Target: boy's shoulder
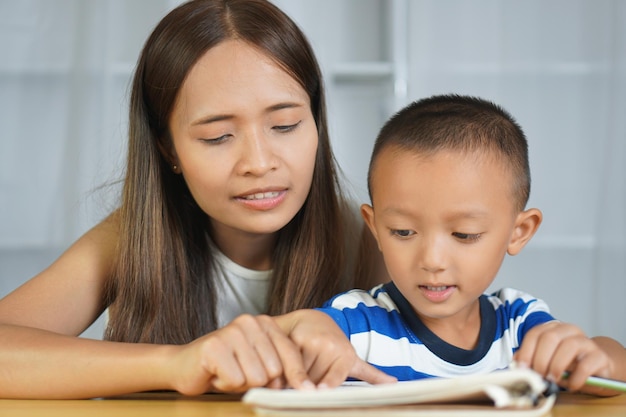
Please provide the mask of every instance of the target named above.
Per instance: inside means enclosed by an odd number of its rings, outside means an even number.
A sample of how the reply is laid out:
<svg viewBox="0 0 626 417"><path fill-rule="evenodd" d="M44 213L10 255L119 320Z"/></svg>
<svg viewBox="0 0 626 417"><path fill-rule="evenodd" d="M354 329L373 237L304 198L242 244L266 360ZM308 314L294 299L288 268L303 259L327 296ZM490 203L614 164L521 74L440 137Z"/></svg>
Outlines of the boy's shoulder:
<svg viewBox="0 0 626 417"><path fill-rule="evenodd" d="M493 306L496 311L506 311L510 315L525 315L530 313L539 311L547 313L550 311L548 305L542 300L526 292L513 288L502 288L490 294L486 294L488 300Z"/></svg>
<svg viewBox="0 0 626 417"><path fill-rule="evenodd" d="M509 287L505 287L486 295L490 301L497 303L509 303L521 300L526 302L538 299L536 297L524 291L514 288Z"/></svg>
<svg viewBox="0 0 626 417"><path fill-rule="evenodd" d="M348 308L349 309L353 309L361 307L381 307L389 311L398 309L385 289L385 284L380 284L369 290L354 289L341 293L328 300L324 305L324 307L330 307L341 310Z"/></svg>

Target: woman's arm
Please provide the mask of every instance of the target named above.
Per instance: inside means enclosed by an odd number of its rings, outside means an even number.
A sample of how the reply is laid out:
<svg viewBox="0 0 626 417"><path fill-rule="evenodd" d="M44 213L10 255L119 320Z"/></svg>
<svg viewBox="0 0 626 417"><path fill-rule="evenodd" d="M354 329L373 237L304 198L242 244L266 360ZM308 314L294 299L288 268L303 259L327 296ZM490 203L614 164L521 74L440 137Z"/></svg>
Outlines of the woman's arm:
<svg viewBox="0 0 626 417"><path fill-rule="evenodd" d="M164 345L114 342L84 339L33 328L4 324L0 326L0 398L68 399L102 397L152 390L172 390L188 395L198 395L209 391L242 392L254 386L282 387L286 384L296 388L314 388L304 369L300 351L274 323L270 317L254 316L241 316L228 325L185 345Z"/></svg>
<svg viewBox="0 0 626 417"><path fill-rule="evenodd" d="M241 316L227 326L185 345L177 346L112 342L77 337L104 311L103 290L114 260L118 226L117 217L113 215L85 234L49 267L0 301L0 398L86 398L116 395L149 390L173 390L192 395L214 390L240 393L253 386L290 386L304 388L313 386L304 370L301 354L296 346L268 316Z"/></svg>
<svg viewBox="0 0 626 417"><path fill-rule="evenodd" d="M166 376L162 370L169 354L168 347L153 345L128 344L78 338L29 327L1 324L0 329L0 397L5 398L65 399L100 397L154 389L167 389Z"/></svg>
<svg viewBox="0 0 626 417"><path fill-rule="evenodd" d="M76 389L76 396L83 396L84 385L89 379L98 380L110 364L98 370L99 346L109 346L103 342L89 341L76 337L94 322L106 307L102 303L104 283L110 273L117 237L117 215L112 215L84 235L46 269L5 297L0 302L0 397L19 397L27 394L33 397L54 396L53 392L64 387L67 393ZM71 375L76 387L68 379ZM94 366L94 372L87 370Z"/></svg>

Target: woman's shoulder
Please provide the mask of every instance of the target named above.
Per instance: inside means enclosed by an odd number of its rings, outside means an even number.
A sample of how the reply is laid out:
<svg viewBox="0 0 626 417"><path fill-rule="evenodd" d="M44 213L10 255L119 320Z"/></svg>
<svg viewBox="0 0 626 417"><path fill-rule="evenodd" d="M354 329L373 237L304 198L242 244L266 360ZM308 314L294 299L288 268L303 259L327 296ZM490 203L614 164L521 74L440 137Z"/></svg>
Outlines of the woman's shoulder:
<svg viewBox="0 0 626 417"><path fill-rule="evenodd" d="M120 217L118 213L114 212L94 226L80 237L45 270L36 277L44 276L53 281L58 282L86 283L84 288L91 287L98 297L102 297L102 292L107 280L112 276L118 249L120 224Z"/></svg>
<svg viewBox="0 0 626 417"><path fill-rule="evenodd" d="M119 224L118 216L114 213L88 231L73 244L47 268L3 299L0 304L0 317L6 322L44 329L68 335L78 335L93 323L106 307L104 303L104 290L106 282L112 271L117 243ZM70 311L62 306L72 305Z"/></svg>

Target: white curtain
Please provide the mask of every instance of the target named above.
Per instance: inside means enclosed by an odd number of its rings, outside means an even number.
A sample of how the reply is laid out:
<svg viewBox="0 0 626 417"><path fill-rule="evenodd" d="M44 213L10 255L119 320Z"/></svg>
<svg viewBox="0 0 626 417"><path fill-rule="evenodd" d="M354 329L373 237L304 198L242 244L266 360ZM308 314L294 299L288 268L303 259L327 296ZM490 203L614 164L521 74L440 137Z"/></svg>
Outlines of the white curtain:
<svg viewBox="0 0 626 417"><path fill-rule="evenodd" d="M447 0L402 0L407 7L408 101L434 93L453 92L477 94L501 103L517 117L529 136L534 184L531 203L543 209L547 219L537 237L521 256L507 259L497 283L517 286L547 300L559 318L578 323L591 334L610 334L626 344L626 302L626 133L626 2L618 0L536 0L520 2ZM43 268L80 235L115 207L125 156L128 83L141 46L156 23L179 0L0 0L0 297ZM390 58L389 40L399 35L387 21L389 0L275 0L304 28L321 60L328 88L331 132L337 156L363 200L367 161L376 132L388 114L393 91L385 65L346 66L344 61L383 61ZM357 79L350 79L348 68L356 68Z"/></svg>
<svg viewBox="0 0 626 417"><path fill-rule="evenodd" d="M64 247L109 212L115 203L115 186L104 186L121 178L125 148L127 100L127 89L131 73L141 45L152 27L170 5L164 1L27 0L22 1L0 0L0 123L3 132L0 154L0 248L8 249L17 248Z"/></svg>
<svg viewBox="0 0 626 417"><path fill-rule="evenodd" d="M0 161L0 298L45 268L71 243L110 212L118 203L119 181L122 175L126 148L127 108L127 95L130 79L140 48L154 25L177 1L167 0L0 0ZM101 323L86 336L101 337Z"/></svg>
<svg viewBox="0 0 626 417"><path fill-rule="evenodd" d="M17 2L5 1L1 3L2 31L0 83L2 83L1 114L3 130L2 161L2 186L0 193L3 202L0 229L0 245L4 248L34 248L64 245L76 236L80 228L101 215L96 208L88 203L88 191L102 180L105 168L102 153L117 140L108 136L103 127L118 119L106 114L104 100L107 88L104 72L106 55L102 54L104 37L104 20L97 19L98 13L87 9L87 2Z"/></svg>
<svg viewBox="0 0 626 417"><path fill-rule="evenodd" d="M598 242L594 259L597 285L594 295L597 306L610 306L598 309L594 320L600 334L616 334L622 342L626 342L626 324L624 320L626 314L626 133L626 2L614 1L612 29L614 33L611 44L612 62L609 83L610 92L608 110L606 116L607 134L605 138L594 138L604 144L604 151L601 175L602 181L599 187L597 230Z"/></svg>

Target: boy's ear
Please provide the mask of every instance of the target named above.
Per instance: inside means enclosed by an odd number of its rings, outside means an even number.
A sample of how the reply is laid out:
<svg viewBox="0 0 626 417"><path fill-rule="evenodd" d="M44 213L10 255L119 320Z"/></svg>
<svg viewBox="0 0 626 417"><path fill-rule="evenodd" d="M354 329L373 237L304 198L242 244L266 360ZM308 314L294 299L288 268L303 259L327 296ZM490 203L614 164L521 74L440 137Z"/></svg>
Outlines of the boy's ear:
<svg viewBox="0 0 626 417"><path fill-rule="evenodd" d="M376 228L375 227L374 216L374 212L373 207L367 204L362 204L360 207L361 214L363 218L366 225L367 225L375 239L377 243L378 248L380 251L380 246Z"/></svg>
<svg viewBox="0 0 626 417"><path fill-rule="evenodd" d="M543 216L541 210L534 208L533 208L520 212L517 217L512 235L506 252L510 255L517 255L530 240L538 229L542 221Z"/></svg>

